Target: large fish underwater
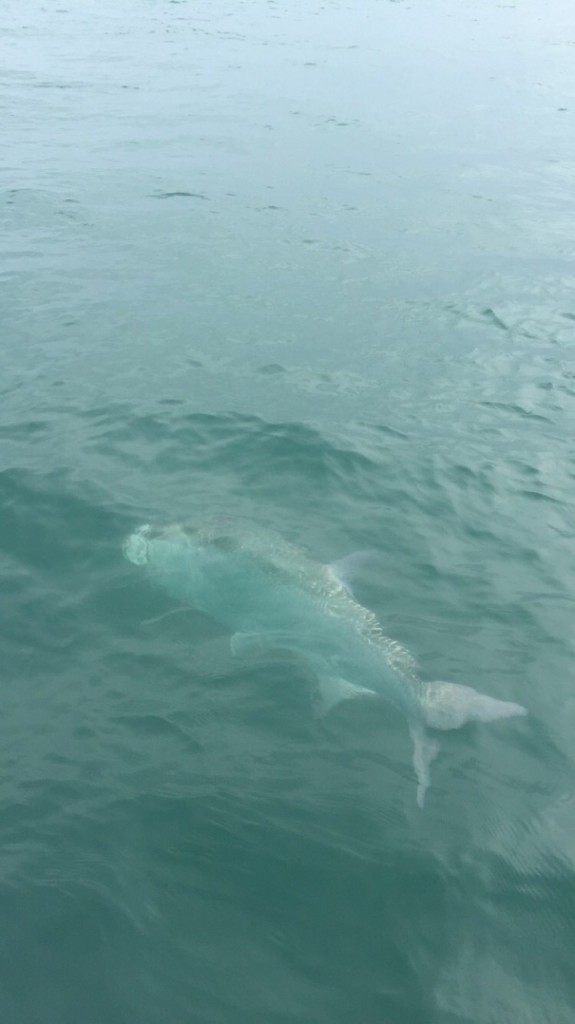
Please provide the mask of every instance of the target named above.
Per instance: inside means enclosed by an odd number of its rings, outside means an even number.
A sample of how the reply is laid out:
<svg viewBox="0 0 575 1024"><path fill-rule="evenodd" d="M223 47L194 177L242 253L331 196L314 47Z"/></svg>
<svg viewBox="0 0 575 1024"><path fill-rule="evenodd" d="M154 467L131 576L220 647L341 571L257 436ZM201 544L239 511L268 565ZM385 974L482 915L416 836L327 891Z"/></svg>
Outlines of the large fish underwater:
<svg viewBox="0 0 575 1024"><path fill-rule="evenodd" d="M206 614L230 631L232 652L240 656L262 651L283 649L303 656L317 678L319 703L324 713L346 698L375 694L392 702L406 717L414 747L413 762L417 783L417 802L421 808L430 782L429 767L440 746L428 731L456 729L470 721L486 722L528 714L520 704L494 699L469 687L446 682L422 682L417 678L415 661L400 645L385 636L374 614L356 601L341 570L347 560L328 566L314 561L298 548L270 531L246 531L226 521L197 526L171 525L159 529L145 524L130 535L124 545L124 555L134 564L145 567L154 582L173 598Z"/></svg>

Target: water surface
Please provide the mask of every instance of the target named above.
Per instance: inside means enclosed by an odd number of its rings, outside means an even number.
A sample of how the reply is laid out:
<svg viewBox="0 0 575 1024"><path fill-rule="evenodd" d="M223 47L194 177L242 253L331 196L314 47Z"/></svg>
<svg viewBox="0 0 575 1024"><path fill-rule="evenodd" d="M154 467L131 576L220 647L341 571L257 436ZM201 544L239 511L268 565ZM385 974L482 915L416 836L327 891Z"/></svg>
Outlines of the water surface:
<svg viewBox="0 0 575 1024"><path fill-rule="evenodd" d="M8 0L3 9L1 220L0 535L1 602L0 841L0 1013L11 1024L400 1024L570 1023L574 1014L575 806L573 651L575 428L574 184L575 28L567 2L325 2L148 0L55 5ZM301 666L275 659L238 666L217 625L169 603L122 560L121 542L137 523L231 513L283 533L322 561L370 547L380 556L358 585L358 596L420 661L422 679L448 679L527 706L528 719L444 735L424 813L416 807L408 731L393 707L353 704L320 725L311 714L310 680Z"/></svg>

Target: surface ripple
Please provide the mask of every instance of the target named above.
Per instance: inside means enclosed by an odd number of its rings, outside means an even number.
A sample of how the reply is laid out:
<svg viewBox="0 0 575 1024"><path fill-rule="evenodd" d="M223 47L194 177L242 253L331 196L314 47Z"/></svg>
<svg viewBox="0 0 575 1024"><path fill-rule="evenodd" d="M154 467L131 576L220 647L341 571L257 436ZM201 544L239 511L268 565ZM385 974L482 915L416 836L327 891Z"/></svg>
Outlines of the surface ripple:
<svg viewBox="0 0 575 1024"><path fill-rule="evenodd" d="M572 1024L575 899L573 620L575 593L575 348L572 257L573 132L569 130L574 90L571 12L558 0L542 5L367 2L361 6L218 0L205 10L174 0L53 6L8 0L0 17L5 45L4 164L1 170L0 600L0 1019L11 1024L499 1024L505 1021ZM233 514L254 529L272 528L325 564L357 550L376 552L355 583L356 598L379 617L386 634L414 653L423 680L447 679L526 706L528 718L443 734L424 813L416 805L410 740L403 718L383 702L348 702L321 723L314 715L310 674L296 659L271 655L237 661L219 624L162 596L122 558L122 543L135 526Z"/></svg>

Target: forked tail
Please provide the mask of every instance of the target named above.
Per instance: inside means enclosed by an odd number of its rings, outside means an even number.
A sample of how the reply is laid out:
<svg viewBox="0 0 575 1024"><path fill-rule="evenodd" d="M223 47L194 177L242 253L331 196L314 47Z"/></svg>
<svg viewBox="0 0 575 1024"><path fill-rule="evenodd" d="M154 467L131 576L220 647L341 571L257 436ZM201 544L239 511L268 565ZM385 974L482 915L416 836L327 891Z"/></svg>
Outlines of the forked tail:
<svg viewBox="0 0 575 1024"><path fill-rule="evenodd" d="M439 730L456 729L471 721L488 722L500 719L527 715L527 710L517 703L502 701L480 693L470 687L440 681L421 685L420 700L425 724L431 728ZM439 742L428 735L422 722L410 724L410 732L414 746L413 762L418 784L417 789L417 802L420 807L424 806L425 793L430 784L430 766L439 749Z"/></svg>

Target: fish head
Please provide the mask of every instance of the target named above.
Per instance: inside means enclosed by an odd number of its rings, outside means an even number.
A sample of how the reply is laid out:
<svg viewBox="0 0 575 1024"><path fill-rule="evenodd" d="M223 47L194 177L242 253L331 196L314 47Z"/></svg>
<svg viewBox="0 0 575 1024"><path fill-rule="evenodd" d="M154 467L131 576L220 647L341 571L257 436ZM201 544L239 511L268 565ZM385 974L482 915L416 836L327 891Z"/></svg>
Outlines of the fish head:
<svg viewBox="0 0 575 1024"><path fill-rule="evenodd" d="M149 560L149 555L148 546L152 529L151 525L147 524L143 524L127 537L123 545L123 552L126 559L136 565L140 566L148 564Z"/></svg>
<svg viewBox="0 0 575 1024"><path fill-rule="evenodd" d="M179 598L194 601L195 597L200 595L205 584L206 568L206 548L198 532L178 524L157 527L144 523L130 534L123 545L124 557L136 566L143 567L155 578L165 590Z"/></svg>
<svg viewBox="0 0 575 1024"><path fill-rule="evenodd" d="M150 524L142 524L124 541L123 550L125 557L135 565L152 565L167 559L168 560L183 549L191 549L191 535L178 524L160 527L155 527Z"/></svg>
<svg viewBox="0 0 575 1024"><path fill-rule="evenodd" d="M142 568L171 596L191 604L198 609L211 612L226 600L226 594L237 591L237 576L244 576L243 566L236 558L238 543L237 538L217 524L210 523L192 524L175 523L162 526L141 525L125 541L123 547L124 556L135 565Z"/></svg>

